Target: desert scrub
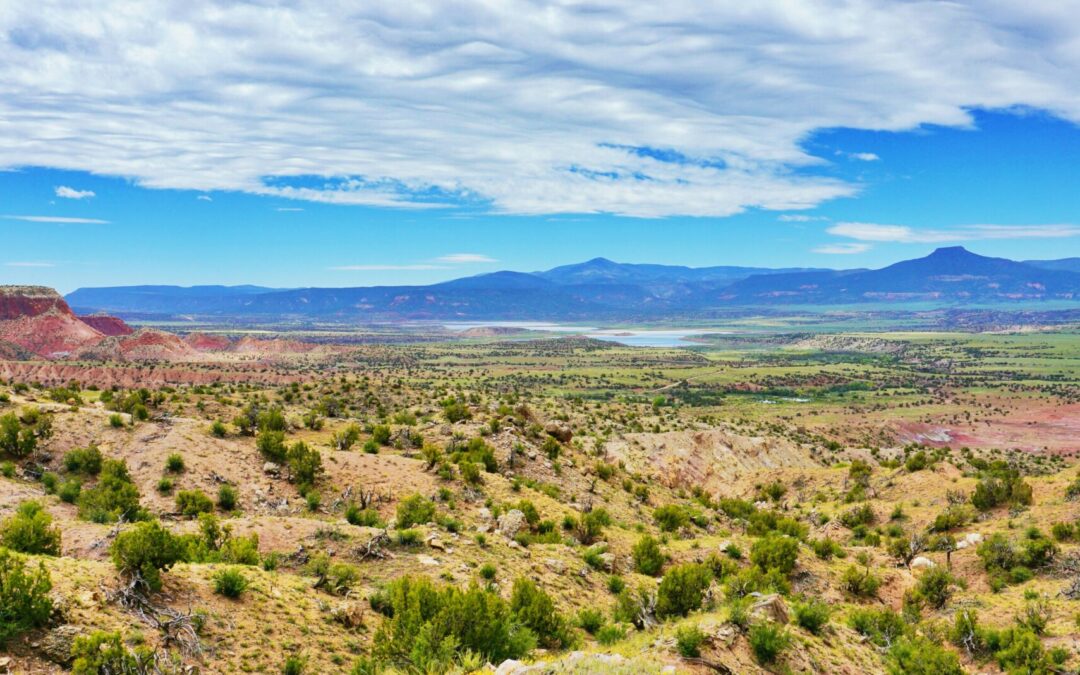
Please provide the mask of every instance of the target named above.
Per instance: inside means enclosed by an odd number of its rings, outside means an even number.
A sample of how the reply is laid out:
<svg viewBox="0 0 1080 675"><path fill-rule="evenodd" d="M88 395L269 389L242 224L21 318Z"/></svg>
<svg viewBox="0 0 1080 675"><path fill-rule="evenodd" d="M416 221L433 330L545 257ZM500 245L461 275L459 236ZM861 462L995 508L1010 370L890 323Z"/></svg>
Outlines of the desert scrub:
<svg viewBox="0 0 1080 675"><path fill-rule="evenodd" d="M712 580L712 573L706 566L696 563L686 563L672 568L665 574L657 590L656 599L656 612L658 617L686 616L689 612L700 608L704 598L705 592Z"/></svg>
<svg viewBox="0 0 1080 675"><path fill-rule="evenodd" d="M706 641L706 636L697 625L691 624L687 624L679 627L676 631L675 637L677 650L680 655L686 658L693 658L700 657L700 647Z"/></svg>
<svg viewBox="0 0 1080 675"><path fill-rule="evenodd" d="M213 588L215 593L234 599L239 598L247 588L249 583L245 575L237 568L229 567L217 571L213 576Z"/></svg>
<svg viewBox="0 0 1080 675"><path fill-rule="evenodd" d="M121 574L146 586L148 590L159 591L162 585L161 572L166 571L178 562L185 560L186 550L182 539L174 535L157 521L140 523L117 535L110 549L110 554L114 564Z"/></svg>
<svg viewBox="0 0 1080 675"><path fill-rule="evenodd" d="M4 548L0 548L0 647L4 646L9 639L26 631L43 625L47 622L52 611L52 602L49 596L52 586L50 577L43 564L39 562L36 567L26 562L24 558Z"/></svg>
<svg viewBox="0 0 1080 675"><path fill-rule="evenodd" d="M61 534L59 529L52 527L52 518L37 501L25 501L19 505L15 514L0 523L0 546L24 553L33 554L59 555L61 547Z"/></svg>
<svg viewBox="0 0 1080 675"><path fill-rule="evenodd" d="M185 467L185 463L183 457L178 453L172 453L166 458L165 469L171 473L180 473L184 471Z"/></svg>
<svg viewBox="0 0 1080 675"><path fill-rule="evenodd" d="M631 550L636 569L639 573L651 576L658 576L666 560L666 556L662 553L658 540L647 534L641 537Z"/></svg>
<svg viewBox="0 0 1080 675"><path fill-rule="evenodd" d="M214 508L212 500L204 493L200 490L187 490L177 493L175 501L177 510L180 514L189 517L195 517L202 513L212 512Z"/></svg>
<svg viewBox="0 0 1080 675"><path fill-rule="evenodd" d="M770 664L775 662L779 656L788 646L791 640L790 636L785 629L770 621L764 621L751 625L748 634L748 640L755 659L762 664Z"/></svg>

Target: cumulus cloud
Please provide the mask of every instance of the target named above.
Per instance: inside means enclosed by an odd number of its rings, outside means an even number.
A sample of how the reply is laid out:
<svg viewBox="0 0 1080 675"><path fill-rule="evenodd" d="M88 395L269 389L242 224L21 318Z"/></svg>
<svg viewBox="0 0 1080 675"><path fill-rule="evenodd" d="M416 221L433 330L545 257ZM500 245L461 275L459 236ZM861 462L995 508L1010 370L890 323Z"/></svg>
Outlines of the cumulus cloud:
<svg viewBox="0 0 1080 675"><path fill-rule="evenodd" d="M197 200L202 201L213 202L212 198L208 195L198 195L196 198Z"/></svg>
<svg viewBox="0 0 1080 675"><path fill-rule="evenodd" d="M437 257L435 260L440 263L457 264L484 264L497 262L497 260L487 255L474 253L454 253Z"/></svg>
<svg viewBox="0 0 1080 675"><path fill-rule="evenodd" d="M848 156L849 157L856 160L870 162L875 161L879 161L880 157L876 154L871 152L857 152L855 153L849 153Z"/></svg>
<svg viewBox="0 0 1080 675"><path fill-rule="evenodd" d="M109 221L100 219L76 217L48 216L43 215L4 215L3 218L11 220L40 223L77 224L108 224Z"/></svg>
<svg viewBox="0 0 1080 675"><path fill-rule="evenodd" d="M783 214L778 217L779 222L791 222L802 223L818 221L827 221L830 219L825 216L812 216L801 214Z"/></svg>
<svg viewBox="0 0 1080 675"><path fill-rule="evenodd" d="M811 250L815 253L824 254L846 255L862 253L872 248L871 244L857 243L837 243L833 244L821 245Z"/></svg>
<svg viewBox="0 0 1080 675"><path fill-rule="evenodd" d="M123 3L118 0L42 0L3 7L0 22L0 113L4 137L20 141L0 145L0 168L42 166L128 177L151 188L236 191L327 203L429 208L465 202L495 212L723 216L751 208L795 211L858 192L857 185L812 171L821 162L800 145L813 130L836 127L900 131L924 124L969 126L971 108L1037 107L1080 123L1080 99L1073 84L1080 79L1080 20L1070 2L990 0L979 3L777 0L743 3L526 2L362 3L333 0L253 3L201 0L179 3Z"/></svg>
<svg viewBox="0 0 1080 675"><path fill-rule="evenodd" d="M1002 239L1066 238L1080 235L1080 226L1067 224L1023 225L998 225L988 224L966 225L947 230L931 229L918 229L907 226L856 222L840 222L826 229L831 234L867 242L918 243L938 243Z"/></svg>
<svg viewBox="0 0 1080 675"><path fill-rule="evenodd" d="M55 196L62 198L80 200L95 197L95 192L88 190L79 190L66 186L57 186L55 189Z"/></svg>

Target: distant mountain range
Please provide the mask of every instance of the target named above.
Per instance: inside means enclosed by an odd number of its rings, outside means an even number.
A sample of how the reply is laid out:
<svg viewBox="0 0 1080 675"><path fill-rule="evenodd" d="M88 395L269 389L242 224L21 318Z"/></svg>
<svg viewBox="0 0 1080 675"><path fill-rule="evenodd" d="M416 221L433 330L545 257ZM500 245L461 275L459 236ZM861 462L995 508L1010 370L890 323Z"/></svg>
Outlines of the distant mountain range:
<svg viewBox="0 0 1080 675"><path fill-rule="evenodd" d="M78 289L65 298L78 313L106 312L124 317L136 316L321 320L581 320L651 318L692 315L725 308L770 305L828 305L876 302L931 302L946 305L1054 300L1080 300L1080 258L1020 262L977 255L959 247L947 247L922 258L900 262L878 270L838 270L803 268L776 269L726 266L699 268L662 265L617 263L601 258L533 273L501 271L424 286L276 289L253 286L139 286Z"/></svg>

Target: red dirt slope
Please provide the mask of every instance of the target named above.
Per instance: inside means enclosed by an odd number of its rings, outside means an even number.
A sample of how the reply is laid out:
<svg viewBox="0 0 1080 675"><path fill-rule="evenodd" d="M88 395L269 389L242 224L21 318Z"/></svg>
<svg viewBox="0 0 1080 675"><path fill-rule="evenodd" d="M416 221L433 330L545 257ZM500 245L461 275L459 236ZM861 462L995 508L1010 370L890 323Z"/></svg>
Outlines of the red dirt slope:
<svg viewBox="0 0 1080 675"><path fill-rule="evenodd" d="M79 320L97 330L106 336L122 336L134 334L135 330L120 318L104 315L95 314L87 316L78 316Z"/></svg>
<svg viewBox="0 0 1080 675"><path fill-rule="evenodd" d="M46 358L60 358L98 343L105 337L101 332L79 320L61 296L54 289L38 286L0 286L0 340L9 342Z"/></svg>

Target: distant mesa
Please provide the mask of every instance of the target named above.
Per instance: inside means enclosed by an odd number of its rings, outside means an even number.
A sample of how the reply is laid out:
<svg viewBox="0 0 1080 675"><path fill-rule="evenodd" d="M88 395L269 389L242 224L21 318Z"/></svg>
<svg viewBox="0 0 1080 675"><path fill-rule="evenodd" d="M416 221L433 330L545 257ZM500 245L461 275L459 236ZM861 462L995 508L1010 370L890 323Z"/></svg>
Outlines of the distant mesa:
<svg viewBox="0 0 1080 675"><path fill-rule="evenodd" d="M1080 273L1075 259L1021 262L978 255L959 247L944 247L927 256L877 269L768 268L721 266L695 268L671 265L621 263L602 258L532 273L500 271L423 286L275 289L252 287L201 286L197 287L151 286L79 289L67 297L74 307L128 317L217 319L352 322L365 321L552 321L573 322L653 320L707 315L710 311L760 306L831 305L916 302L955 307L970 303L1002 303L1080 300Z"/></svg>

